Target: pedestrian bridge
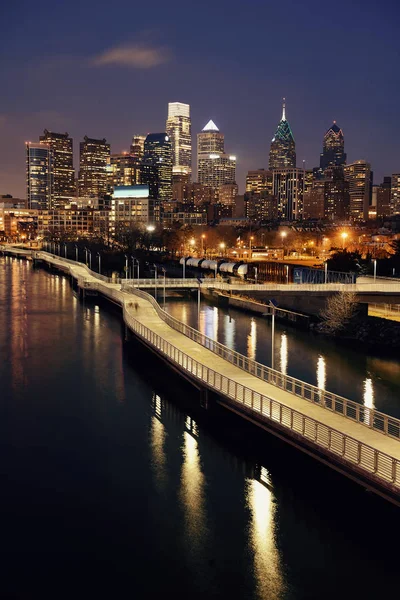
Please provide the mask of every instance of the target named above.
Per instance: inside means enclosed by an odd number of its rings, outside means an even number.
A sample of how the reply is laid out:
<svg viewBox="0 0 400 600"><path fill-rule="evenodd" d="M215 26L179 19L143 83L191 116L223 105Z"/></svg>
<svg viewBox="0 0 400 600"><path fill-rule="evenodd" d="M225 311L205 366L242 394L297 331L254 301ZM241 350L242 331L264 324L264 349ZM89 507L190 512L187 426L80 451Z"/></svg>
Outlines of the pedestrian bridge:
<svg viewBox="0 0 400 600"><path fill-rule="evenodd" d="M234 351L174 318L162 309L151 295L131 282L114 283L89 271L85 265L40 252L35 257L72 276L82 290L92 290L121 306L125 323L133 335L176 370L203 390L210 403L214 397L218 403L302 450L324 463L395 503L400 505L400 420L281 373Z"/></svg>

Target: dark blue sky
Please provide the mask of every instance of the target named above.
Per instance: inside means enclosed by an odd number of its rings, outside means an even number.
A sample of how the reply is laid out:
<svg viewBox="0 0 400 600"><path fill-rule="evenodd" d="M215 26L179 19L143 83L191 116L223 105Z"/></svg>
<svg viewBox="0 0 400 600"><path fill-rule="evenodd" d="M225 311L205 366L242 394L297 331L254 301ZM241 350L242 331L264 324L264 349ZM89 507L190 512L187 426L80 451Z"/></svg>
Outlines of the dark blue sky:
<svg viewBox="0 0 400 600"><path fill-rule="evenodd" d="M132 134L164 131L168 101L183 101L191 104L193 138L211 117L225 134L226 150L238 156L238 183L242 190L247 169L267 167L269 144L280 118L282 95L287 97L287 116L295 136L298 165L305 159L308 168L318 165L324 132L335 118L344 131L348 161L366 159L372 163L376 184L385 175L400 171L399 123L400 95L400 38L398 31L400 8L395 1L341 0L334 3L291 0L280 2L245 0L191 2L178 0L149 2L88 0L62 2L21 0L0 8L2 26L0 67L1 83L0 108L0 192L25 197L25 140L37 141L44 128L69 132L74 138L76 159L82 136L106 137L115 153L128 148Z"/></svg>

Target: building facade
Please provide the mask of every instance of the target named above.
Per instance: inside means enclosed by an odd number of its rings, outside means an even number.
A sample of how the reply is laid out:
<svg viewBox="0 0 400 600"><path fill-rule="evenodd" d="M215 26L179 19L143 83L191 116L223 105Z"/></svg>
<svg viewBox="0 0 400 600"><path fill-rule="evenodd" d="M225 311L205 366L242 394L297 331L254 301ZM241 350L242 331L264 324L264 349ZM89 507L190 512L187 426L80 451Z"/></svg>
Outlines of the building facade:
<svg viewBox="0 0 400 600"><path fill-rule="evenodd" d="M369 205L371 200L372 190L372 179L373 177L370 164L363 160L359 160L344 167L344 173L345 179L348 183L349 187L349 215L352 220L368 220Z"/></svg>
<svg viewBox="0 0 400 600"><path fill-rule="evenodd" d="M39 137L40 142L48 145L53 150L53 189L52 208L62 208L76 195L75 176L75 170L73 164L73 142L68 133L59 133L51 132L45 129L43 135Z"/></svg>
<svg viewBox="0 0 400 600"><path fill-rule="evenodd" d="M220 185L236 183L236 156L225 153L224 140L224 134L221 133L213 121L210 120L203 129L197 136L197 160L198 182L203 185L212 187L216 192L216 198Z"/></svg>
<svg viewBox="0 0 400 600"><path fill-rule="evenodd" d="M159 133L149 134L146 138L144 146L144 155L141 164L141 183L149 187L150 198L157 199L160 203L162 208L163 203L172 199L172 149L171 142L167 133Z"/></svg>
<svg viewBox="0 0 400 600"><path fill-rule="evenodd" d="M272 172L268 170L264 169L258 169L256 170L248 171L246 178L246 192L262 193L264 192L272 194L273 183L273 179Z"/></svg>
<svg viewBox="0 0 400 600"><path fill-rule="evenodd" d="M304 172L304 169L294 168L289 168L285 169L273 169L273 195L276 199L277 205L278 218L290 221L301 219L303 215Z"/></svg>
<svg viewBox="0 0 400 600"><path fill-rule="evenodd" d="M269 157L269 169L281 169L296 168L296 160L295 141L289 123L286 119L286 111L285 98L283 104L282 116L275 134L271 142Z"/></svg>
<svg viewBox="0 0 400 600"><path fill-rule="evenodd" d="M80 159L79 182L79 195L82 197L99 197L107 193L107 166L110 162L110 146L105 139L93 139L85 136L84 141L80 143Z"/></svg>
<svg viewBox="0 0 400 600"><path fill-rule="evenodd" d="M400 214L400 174L393 174L391 178L391 215Z"/></svg>
<svg viewBox="0 0 400 600"><path fill-rule="evenodd" d="M166 123L166 131L171 141L172 149L172 169L173 175L181 175L188 176L189 182L192 170L192 152L191 129L190 106L179 102L173 102L168 104L168 117Z"/></svg>
<svg viewBox="0 0 400 600"><path fill-rule="evenodd" d="M26 145L26 174L27 196L27 207L31 209L47 209L52 207L53 201L54 175L54 156L52 148L48 144L40 143L32 143L28 142Z"/></svg>
<svg viewBox="0 0 400 600"><path fill-rule="evenodd" d="M146 137L147 136L141 135L134 135L132 139L132 142L130 148L130 155L134 157L138 160L142 160L144 152L144 144Z"/></svg>
<svg viewBox="0 0 400 600"><path fill-rule="evenodd" d="M324 136L323 143L323 150L320 159L320 168L323 173L327 167L344 166L346 163L346 154L344 151L344 136L342 131L334 121L331 127L327 131Z"/></svg>
<svg viewBox="0 0 400 600"><path fill-rule="evenodd" d="M119 154L110 154L110 162L107 168L107 192L111 194L116 186L130 186L140 184L140 161L134 156L127 153L123 153Z"/></svg>

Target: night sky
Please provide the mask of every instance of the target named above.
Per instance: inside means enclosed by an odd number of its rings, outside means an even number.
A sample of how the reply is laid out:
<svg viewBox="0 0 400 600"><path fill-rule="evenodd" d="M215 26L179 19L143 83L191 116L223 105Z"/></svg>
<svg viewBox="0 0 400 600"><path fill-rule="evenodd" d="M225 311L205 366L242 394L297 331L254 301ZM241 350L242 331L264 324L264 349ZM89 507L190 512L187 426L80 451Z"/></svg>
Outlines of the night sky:
<svg viewBox="0 0 400 600"><path fill-rule="evenodd" d="M25 140L37 141L44 128L73 135L76 166L80 142L84 135L108 139L113 153L128 149L133 134L164 131L168 100L191 104L193 147L198 132L211 117L225 134L226 151L238 156L237 182L243 191L246 170L268 166L269 145L281 115L281 98L287 96L287 114L296 142L298 167L305 158L307 169L318 165L323 135L334 119L343 129L348 160L366 159L372 163L375 184L385 175L400 171L399 123L400 67L399 5L396 1L342 0L335 2L287 0L280 2L245 0L191 2L178 0L149 2L89 0L57 2L45 0L2 3L0 10L1 29L0 160L0 193L25 198Z"/></svg>

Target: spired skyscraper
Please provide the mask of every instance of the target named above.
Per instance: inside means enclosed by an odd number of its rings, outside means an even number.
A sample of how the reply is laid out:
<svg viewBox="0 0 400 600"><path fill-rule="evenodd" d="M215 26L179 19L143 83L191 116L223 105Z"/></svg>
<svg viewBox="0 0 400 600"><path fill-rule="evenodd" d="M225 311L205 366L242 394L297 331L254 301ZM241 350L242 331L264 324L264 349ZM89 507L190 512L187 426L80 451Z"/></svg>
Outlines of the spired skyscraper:
<svg viewBox="0 0 400 600"><path fill-rule="evenodd" d="M269 159L269 169L279 169L296 168L296 162L295 141L289 123L286 119L286 110L285 97L283 103L282 117L278 125L275 135L272 140L270 148Z"/></svg>
<svg viewBox="0 0 400 600"><path fill-rule="evenodd" d="M236 176L236 156L225 153L224 142L224 134L220 132L218 128L211 119L206 125L201 132L197 134L197 151L198 173L198 182L203 185L210 186L218 193L220 186L227 184L234 184Z"/></svg>
<svg viewBox="0 0 400 600"><path fill-rule="evenodd" d="M172 102L168 104L168 117L166 123L166 132L170 139L172 147L172 169L173 175L179 175L186 176L190 180L192 168L191 128L190 105L177 102Z"/></svg>
<svg viewBox="0 0 400 600"><path fill-rule="evenodd" d="M320 168L323 173L328 167L342 166L346 164L346 159L347 155L344 151L344 138L342 130L338 126L335 120L324 136L323 145L323 151L320 157Z"/></svg>

